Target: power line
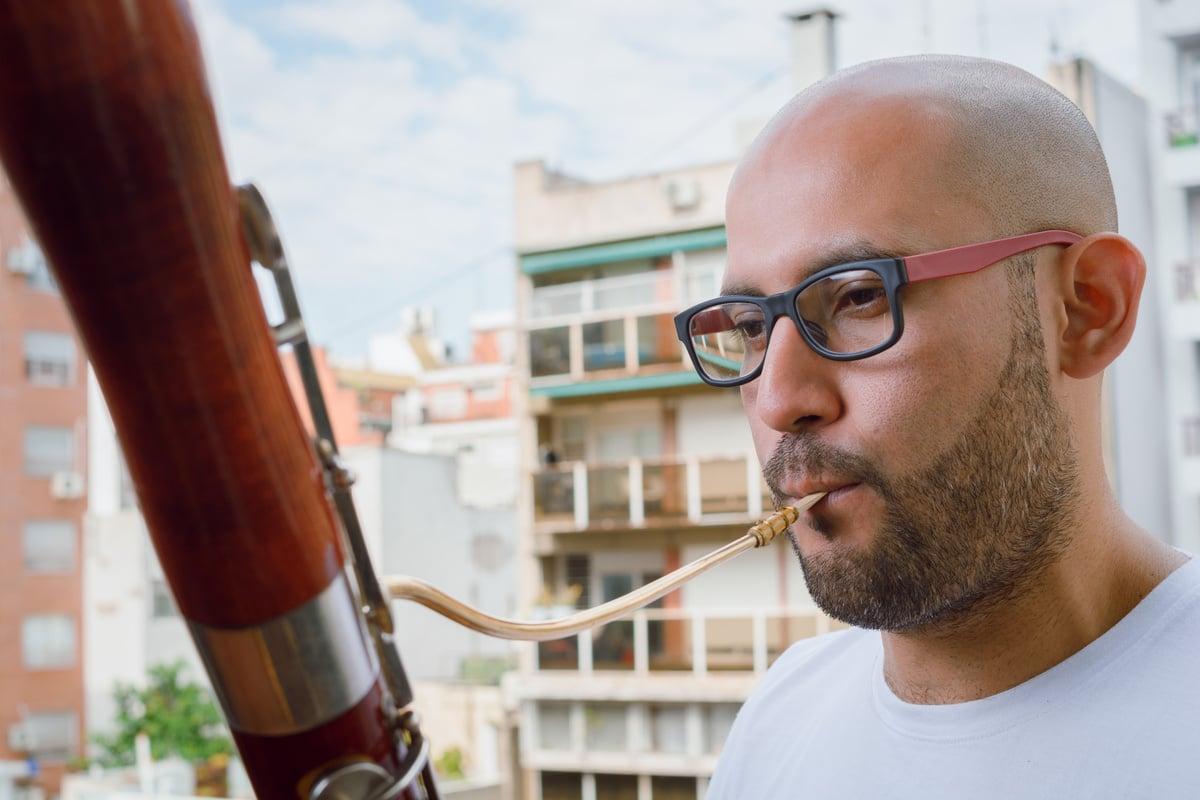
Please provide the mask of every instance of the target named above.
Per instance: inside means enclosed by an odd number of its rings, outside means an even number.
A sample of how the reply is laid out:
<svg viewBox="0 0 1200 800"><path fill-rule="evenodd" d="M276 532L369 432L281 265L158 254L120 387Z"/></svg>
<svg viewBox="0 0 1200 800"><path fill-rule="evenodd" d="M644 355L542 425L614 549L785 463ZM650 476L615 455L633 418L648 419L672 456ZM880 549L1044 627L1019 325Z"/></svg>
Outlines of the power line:
<svg viewBox="0 0 1200 800"><path fill-rule="evenodd" d="M476 271L498 256L512 253L512 246L506 243L486 253L475 257L462 264L450 272L443 275L401 295L374 310L357 316L353 319L323 334L322 338L327 341L331 341L357 330L414 301L447 286Z"/></svg>
<svg viewBox="0 0 1200 800"><path fill-rule="evenodd" d="M680 136L661 148L643 163L652 166L662 157L724 117L787 71L787 65L781 65L772 69L755 80L746 88L701 119L693 123Z"/></svg>

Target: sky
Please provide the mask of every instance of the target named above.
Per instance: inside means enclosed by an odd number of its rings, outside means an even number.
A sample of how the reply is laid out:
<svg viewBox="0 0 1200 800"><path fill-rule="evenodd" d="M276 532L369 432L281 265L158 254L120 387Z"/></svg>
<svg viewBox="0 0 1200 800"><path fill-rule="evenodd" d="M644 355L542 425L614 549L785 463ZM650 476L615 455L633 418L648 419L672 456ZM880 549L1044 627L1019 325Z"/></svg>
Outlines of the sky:
<svg viewBox="0 0 1200 800"><path fill-rule="evenodd" d="M460 358L467 354L471 315L514 306L512 165L535 158L576 177L598 182L737 157L737 124L768 116L791 96L788 14L819 6L768 0L192 0L232 180L256 183L268 200L288 254L312 340L343 361L366 356L368 337L397 329L404 306L433 305L440 333ZM838 0L837 65L917 52L953 52L1005 60L1041 75L1051 61L1083 56L1136 90L1141 80L1137 0Z"/></svg>

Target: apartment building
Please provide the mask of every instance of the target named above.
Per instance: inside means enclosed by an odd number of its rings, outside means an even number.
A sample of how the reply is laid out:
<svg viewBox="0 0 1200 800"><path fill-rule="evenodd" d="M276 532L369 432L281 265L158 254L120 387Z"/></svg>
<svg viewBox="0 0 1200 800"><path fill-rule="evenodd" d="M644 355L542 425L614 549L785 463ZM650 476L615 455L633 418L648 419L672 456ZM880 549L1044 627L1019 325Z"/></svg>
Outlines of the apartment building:
<svg viewBox="0 0 1200 800"><path fill-rule="evenodd" d="M1160 275L1156 299L1163 311L1161 330L1164 363L1167 437L1169 455L1173 543L1193 551L1200 549L1200 6L1191 0L1140 0L1145 95L1149 106L1150 162L1152 166L1155 246L1151 268Z"/></svg>
<svg viewBox="0 0 1200 800"><path fill-rule="evenodd" d="M518 320L525 337L518 367L523 386L520 435L525 473L518 513L525 568L523 605L548 618L603 602L643 585L741 534L771 506L736 392L700 385L675 335L672 318L678 309L717 293L724 266L723 201L732 161L608 183L584 184L530 161L516 166L516 215L520 276ZM521 792L532 800L594 799L691 800L702 796L735 713L767 666L790 642L833 626L812 605L788 547L752 552L699 578L629 618L571 638L528 648L506 688L521 710Z"/></svg>
<svg viewBox="0 0 1200 800"><path fill-rule="evenodd" d="M1105 373L1103 431L1106 467L1121 506L1138 524L1165 541L1181 544L1178 526L1173 525L1170 428L1163 423L1166 402L1161 389L1172 380L1164 352L1163 332L1169 321L1171 305L1161 290L1170 277L1157 265L1150 150L1155 137L1149 136L1146 122L1150 117L1146 98L1104 72L1094 61L1078 58L1050 65L1045 78L1082 109L1094 127L1106 155L1117 204L1119 231L1146 254L1149 270L1138 313L1137 326L1127 348Z"/></svg>
<svg viewBox="0 0 1200 800"><path fill-rule="evenodd" d="M56 794L65 763L80 752L82 738L83 677L81 635L81 520L84 509L85 408L86 404L85 359L53 277L4 176L0 172L0 549L0 763L0 790L16 782L27 797Z"/></svg>

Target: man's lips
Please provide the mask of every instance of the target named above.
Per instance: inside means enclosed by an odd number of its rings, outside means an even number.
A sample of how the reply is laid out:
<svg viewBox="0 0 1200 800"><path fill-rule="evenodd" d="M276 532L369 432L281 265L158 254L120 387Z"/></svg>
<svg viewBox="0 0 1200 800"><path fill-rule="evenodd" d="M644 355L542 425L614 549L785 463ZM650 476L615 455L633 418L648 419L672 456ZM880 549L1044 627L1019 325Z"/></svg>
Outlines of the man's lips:
<svg viewBox="0 0 1200 800"><path fill-rule="evenodd" d="M825 493L822 497L808 509L808 513L814 513L840 504L845 496L861 485L857 482L843 482L837 483L827 482L807 484L798 487L795 494L785 498L784 505L793 505L807 496L818 493Z"/></svg>

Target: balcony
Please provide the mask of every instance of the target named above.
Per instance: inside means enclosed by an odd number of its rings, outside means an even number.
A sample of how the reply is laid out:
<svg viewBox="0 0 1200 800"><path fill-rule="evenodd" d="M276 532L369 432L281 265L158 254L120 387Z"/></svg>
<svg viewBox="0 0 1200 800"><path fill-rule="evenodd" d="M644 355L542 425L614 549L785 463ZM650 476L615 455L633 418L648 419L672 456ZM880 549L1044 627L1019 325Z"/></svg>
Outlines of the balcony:
<svg viewBox="0 0 1200 800"><path fill-rule="evenodd" d="M581 531L595 529L735 522L760 515L772 506L770 495L763 481L756 457L750 453L649 459L637 459L616 463L592 462L564 462L546 466L533 474L534 519L536 528L543 532Z"/></svg>
<svg viewBox="0 0 1200 800"><path fill-rule="evenodd" d="M1200 260L1194 259L1175 264L1174 297L1176 305L1174 312L1174 326L1178 335L1191 338L1200 338Z"/></svg>
<svg viewBox="0 0 1200 800"><path fill-rule="evenodd" d="M724 266L718 262L685 268L681 261L668 269L539 287L532 290L528 326L531 386L535 391L541 386L669 372L691 371L674 329L673 316L678 310L697 299L715 293Z"/></svg>
<svg viewBox="0 0 1200 800"><path fill-rule="evenodd" d="M800 639L807 638L846 626L829 618L817 609L757 610L750 612L724 612L653 608L636 611L630 619L612 622L570 638L538 643L536 668L541 671L559 671L625 673L632 675L673 674L710 675L716 673L743 673L762 674L789 645Z"/></svg>
<svg viewBox="0 0 1200 800"><path fill-rule="evenodd" d="M1166 123L1167 145L1172 148L1185 148L1200 145L1200 109L1193 107L1183 107L1166 113Z"/></svg>
<svg viewBox="0 0 1200 800"><path fill-rule="evenodd" d="M1179 188L1195 186L1200 180L1200 115L1200 110L1193 108L1183 108L1170 113L1166 117L1164 150L1161 168L1161 173L1168 186Z"/></svg>

